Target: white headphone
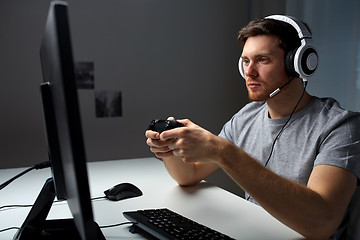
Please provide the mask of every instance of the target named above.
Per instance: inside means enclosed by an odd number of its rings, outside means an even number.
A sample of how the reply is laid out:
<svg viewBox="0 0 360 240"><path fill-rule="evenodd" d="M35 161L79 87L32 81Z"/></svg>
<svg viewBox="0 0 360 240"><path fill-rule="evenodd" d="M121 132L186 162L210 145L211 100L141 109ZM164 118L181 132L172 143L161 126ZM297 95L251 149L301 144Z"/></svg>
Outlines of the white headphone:
<svg viewBox="0 0 360 240"><path fill-rule="evenodd" d="M312 43L312 36L307 26L302 22L295 18L290 16L278 15L272 15L265 18L266 19L272 19L282 21L287 23L294 27L298 33L299 38L301 41L301 45L297 48L289 51L285 59L285 68L288 74L293 77L299 77L306 81L308 77L312 76L316 69L318 65L318 55ZM245 79L244 68L244 61L240 57L238 65L241 76Z"/></svg>

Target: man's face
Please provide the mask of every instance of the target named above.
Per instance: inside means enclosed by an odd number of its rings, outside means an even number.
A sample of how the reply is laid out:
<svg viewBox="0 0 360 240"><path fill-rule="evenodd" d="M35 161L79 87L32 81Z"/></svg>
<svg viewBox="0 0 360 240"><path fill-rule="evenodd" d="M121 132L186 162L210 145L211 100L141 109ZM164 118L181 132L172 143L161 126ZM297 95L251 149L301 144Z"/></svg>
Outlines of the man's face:
<svg viewBox="0 0 360 240"><path fill-rule="evenodd" d="M251 101L265 101L269 99L269 94L284 84L289 80L289 76L286 74L284 62L285 56L284 50L279 47L279 38L273 35L258 35L260 36L249 37L245 43L242 54L242 58L245 64L244 71L249 98Z"/></svg>

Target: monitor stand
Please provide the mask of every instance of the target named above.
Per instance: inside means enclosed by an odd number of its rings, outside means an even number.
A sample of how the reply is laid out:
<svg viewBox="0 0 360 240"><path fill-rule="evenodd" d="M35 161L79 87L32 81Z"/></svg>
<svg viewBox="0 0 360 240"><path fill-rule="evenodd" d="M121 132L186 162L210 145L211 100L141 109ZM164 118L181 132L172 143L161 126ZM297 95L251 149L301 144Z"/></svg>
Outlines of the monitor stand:
<svg viewBox="0 0 360 240"><path fill-rule="evenodd" d="M71 218L67 219L63 219L45 220L48 214L55 198L55 190L53 178L49 178L45 183L35 202L23 224L14 236L13 240L31 240L35 239L42 240L60 240L69 239L80 240L81 238L75 225L74 219ZM94 226L97 230L98 235L97 239L105 240L105 239L97 223L93 222Z"/></svg>

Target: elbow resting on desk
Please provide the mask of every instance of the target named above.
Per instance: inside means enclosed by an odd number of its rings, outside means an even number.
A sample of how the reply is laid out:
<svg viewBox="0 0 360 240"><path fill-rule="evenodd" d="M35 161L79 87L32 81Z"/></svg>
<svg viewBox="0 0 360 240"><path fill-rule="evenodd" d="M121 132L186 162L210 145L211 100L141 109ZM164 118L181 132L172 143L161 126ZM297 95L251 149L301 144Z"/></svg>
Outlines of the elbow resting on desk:
<svg viewBox="0 0 360 240"><path fill-rule="evenodd" d="M167 170L173 179L177 182L179 186L184 187L189 187L197 185L199 183L212 173L216 171L220 167L216 164L212 163L202 163L198 162L194 163L186 163L179 157L174 157L164 158L163 157L163 161Z"/></svg>
<svg viewBox="0 0 360 240"><path fill-rule="evenodd" d="M200 180L194 179L178 176L175 175L170 173L171 177L175 180L180 187L191 187L196 185L200 183L203 179Z"/></svg>
<svg viewBox="0 0 360 240"><path fill-rule="evenodd" d="M183 181L185 182L177 182L180 187L191 187L196 185L200 183L198 182L189 182Z"/></svg>

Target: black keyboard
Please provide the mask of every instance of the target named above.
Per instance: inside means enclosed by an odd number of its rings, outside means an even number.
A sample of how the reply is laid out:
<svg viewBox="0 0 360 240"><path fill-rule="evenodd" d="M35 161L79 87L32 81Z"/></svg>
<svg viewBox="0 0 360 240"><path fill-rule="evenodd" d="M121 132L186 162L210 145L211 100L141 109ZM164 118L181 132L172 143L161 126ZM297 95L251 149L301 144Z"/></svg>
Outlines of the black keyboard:
<svg viewBox="0 0 360 240"><path fill-rule="evenodd" d="M159 239L204 239L232 239L232 238L198 223L191 220L183 216L168 209L164 208L165 209L157 209L141 210L128 212L124 212L123 215L129 220L134 222L134 226L138 227L146 232Z"/></svg>

